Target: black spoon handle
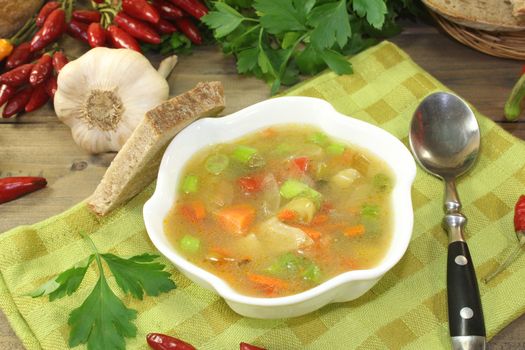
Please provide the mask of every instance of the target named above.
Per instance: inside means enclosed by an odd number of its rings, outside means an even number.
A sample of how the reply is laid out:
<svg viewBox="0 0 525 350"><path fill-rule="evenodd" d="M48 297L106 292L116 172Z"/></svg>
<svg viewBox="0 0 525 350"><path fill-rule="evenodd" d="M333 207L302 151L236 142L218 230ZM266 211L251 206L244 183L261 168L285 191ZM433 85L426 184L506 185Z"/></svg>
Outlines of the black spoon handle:
<svg viewBox="0 0 525 350"><path fill-rule="evenodd" d="M468 247L466 242L457 240L450 243L448 247L447 274L448 304L449 326L450 333L454 349L484 349L485 335L486 335L481 301L477 281L473 264ZM463 343L470 340L480 344L472 348L472 345L455 347L455 338Z"/></svg>

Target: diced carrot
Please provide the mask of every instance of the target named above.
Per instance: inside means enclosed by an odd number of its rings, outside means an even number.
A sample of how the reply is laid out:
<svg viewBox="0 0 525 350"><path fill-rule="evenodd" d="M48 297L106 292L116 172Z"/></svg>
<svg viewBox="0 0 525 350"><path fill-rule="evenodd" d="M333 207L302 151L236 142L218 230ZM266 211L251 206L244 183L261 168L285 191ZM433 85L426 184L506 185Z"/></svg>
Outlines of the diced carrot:
<svg viewBox="0 0 525 350"><path fill-rule="evenodd" d="M293 225L296 227L300 229L312 239L316 241L317 240L322 236L321 232L317 230L307 226L303 225Z"/></svg>
<svg viewBox="0 0 525 350"><path fill-rule="evenodd" d="M362 224L357 224L359 225L352 226L347 228L343 230L344 235L348 237L352 237L359 236L365 233L365 226Z"/></svg>
<svg viewBox="0 0 525 350"><path fill-rule="evenodd" d="M192 201L186 203L180 207L180 211L183 216L188 220L192 222L197 222L203 220L206 216L206 210L204 204L200 201Z"/></svg>
<svg viewBox="0 0 525 350"><path fill-rule="evenodd" d="M318 214L316 215L315 215L311 222L311 225L321 225L327 222L329 219L328 215L324 214Z"/></svg>
<svg viewBox="0 0 525 350"><path fill-rule="evenodd" d="M255 217L256 212L254 208L247 204L241 204L224 208L217 212L216 215L217 220L221 227L227 232L234 235L243 235L247 233Z"/></svg>
<svg viewBox="0 0 525 350"><path fill-rule="evenodd" d="M294 164L298 169L299 170L304 173L305 172L308 170L309 160L307 157L297 157L299 158L295 158L292 160Z"/></svg>
<svg viewBox="0 0 525 350"><path fill-rule="evenodd" d="M262 188L262 184L263 180L262 176L243 176L238 179L238 183L242 191L246 193L255 193L259 192Z"/></svg>
<svg viewBox="0 0 525 350"><path fill-rule="evenodd" d="M260 132L263 137L269 138L267 137L273 137L277 135L278 133L275 129L271 128L267 128Z"/></svg>
<svg viewBox="0 0 525 350"><path fill-rule="evenodd" d="M278 289L284 289L288 288L288 282L284 280L278 278L257 274L251 273L247 273L247 278L251 281L262 286L267 288L271 290Z"/></svg>
<svg viewBox="0 0 525 350"><path fill-rule="evenodd" d="M344 163L349 164L351 164L353 161L354 154L351 150L347 149L345 149L345 150L341 157Z"/></svg>
<svg viewBox="0 0 525 350"><path fill-rule="evenodd" d="M224 257L230 257L231 255L231 253L226 249L222 247L216 246L209 248L210 251L218 254Z"/></svg>
<svg viewBox="0 0 525 350"><path fill-rule="evenodd" d="M279 220L283 222L292 221L296 219L297 215L296 211L289 209L283 209L283 210L279 212L277 216Z"/></svg>

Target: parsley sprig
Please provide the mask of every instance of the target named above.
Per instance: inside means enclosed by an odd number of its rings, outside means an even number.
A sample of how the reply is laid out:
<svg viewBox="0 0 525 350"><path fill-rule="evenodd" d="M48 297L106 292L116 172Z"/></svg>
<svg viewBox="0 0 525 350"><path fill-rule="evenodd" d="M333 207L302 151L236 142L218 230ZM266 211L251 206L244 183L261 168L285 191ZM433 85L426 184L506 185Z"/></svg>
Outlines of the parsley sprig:
<svg viewBox="0 0 525 350"><path fill-rule="evenodd" d="M408 10L413 12L418 11L412 0L221 0L212 4L213 10L201 19L213 32L215 39L221 43L224 53L234 55L237 60L237 71L242 74L251 74L269 83L272 94L276 93L282 85L290 85L298 82L300 74L312 75L328 67L338 74L352 74L352 66L345 56L358 52L374 44L378 38L396 34L400 30L395 21L401 11Z"/></svg>
<svg viewBox="0 0 525 350"><path fill-rule="evenodd" d="M33 297L48 296L50 301L71 295L79 288L90 265L95 260L99 277L95 286L89 295L79 307L71 311L68 322L70 328L69 346L74 347L81 344L87 344L88 349L125 349L125 338L135 337L137 329L133 321L136 317L137 311L129 308L117 297L109 285L104 272L102 261L105 261L113 275L117 284L125 294L129 294L135 298L142 300L144 295L155 296L176 288L175 284L170 278L170 272L164 271L165 265L153 261L159 256L150 254L144 254L125 259L112 254L100 254L92 240L86 236L86 240L90 243L93 253L88 257L44 284L28 295Z"/></svg>

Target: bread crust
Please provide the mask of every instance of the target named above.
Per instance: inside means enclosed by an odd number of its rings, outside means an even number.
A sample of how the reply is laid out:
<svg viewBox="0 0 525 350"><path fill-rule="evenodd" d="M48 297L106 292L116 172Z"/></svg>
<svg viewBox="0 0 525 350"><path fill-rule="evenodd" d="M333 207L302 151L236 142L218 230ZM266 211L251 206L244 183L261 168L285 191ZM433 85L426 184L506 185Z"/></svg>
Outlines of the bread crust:
<svg viewBox="0 0 525 350"><path fill-rule="evenodd" d="M512 12L513 16L517 17L524 16L525 14L525 0L510 0L512 5Z"/></svg>
<svg viewBox="0 0 525 350"><path fill-rule="evenodd" d="M194 88L165 102L148 112L114 159L107 170L92 196L88 200L88 208L99 216L105 215L137 194L156 178L161 159L165 149L173 137L185 127L201 117L214 116L224 109L225 103L223 87L220 82L205 82L199 84Z"/></svg>

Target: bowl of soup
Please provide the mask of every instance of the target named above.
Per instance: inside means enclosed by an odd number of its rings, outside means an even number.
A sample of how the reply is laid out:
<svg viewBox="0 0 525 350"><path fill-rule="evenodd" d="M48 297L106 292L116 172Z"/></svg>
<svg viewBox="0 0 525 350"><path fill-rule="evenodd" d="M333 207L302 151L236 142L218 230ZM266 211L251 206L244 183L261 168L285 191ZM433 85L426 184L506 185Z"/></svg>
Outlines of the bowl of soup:
<svg viewBox="0 0 525 350"><path fill-rule="evenodd" d="M278 318L299 316L313 311L329 303L350 301L364 294L401 259L409 244L413 223L411 188L416 172L415 162L406 147L394 136L375 126L339 113L327 101L306 97L282 97L261 102L225 117L201 119L187 127L176 136L166 150L160 166L155 192L144 206L144 220L149 237L158 250L192 281L219 294L233 310L242 315L257 318Z"/></svg>

